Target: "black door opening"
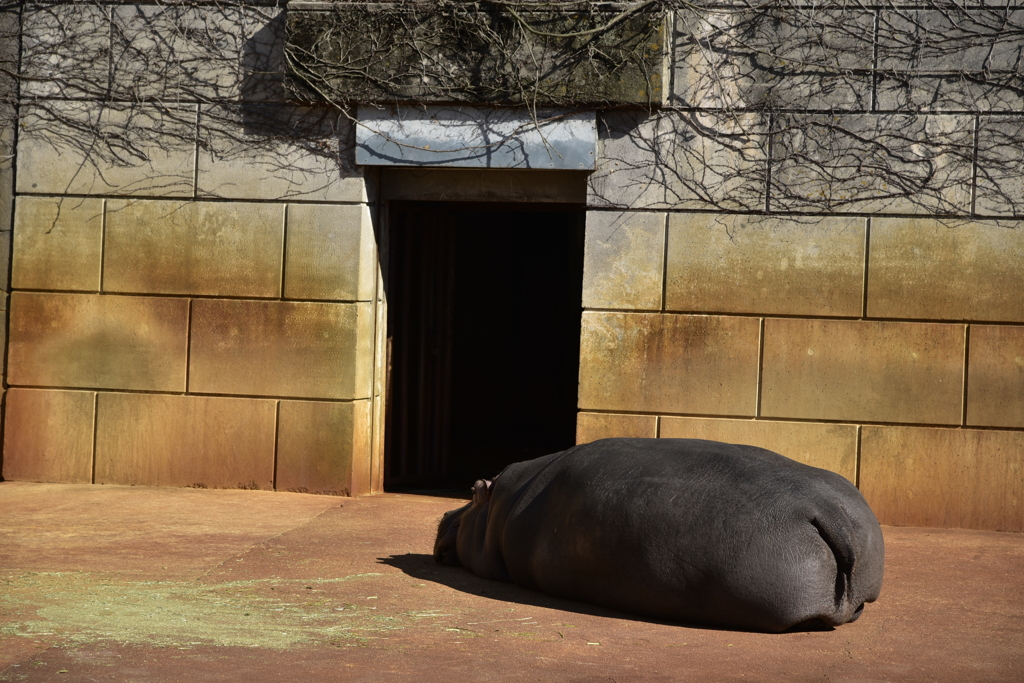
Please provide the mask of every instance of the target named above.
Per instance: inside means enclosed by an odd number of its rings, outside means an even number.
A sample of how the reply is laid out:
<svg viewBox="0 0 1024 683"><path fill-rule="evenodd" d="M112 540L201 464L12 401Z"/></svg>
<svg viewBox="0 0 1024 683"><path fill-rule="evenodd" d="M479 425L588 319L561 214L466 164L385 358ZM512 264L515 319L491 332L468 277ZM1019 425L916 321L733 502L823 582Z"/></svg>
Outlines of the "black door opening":
<svg viewBox="0 0 1024 683"><path fill-rule="evenodd" d="M389 205L388 308L389 369L385 447L385 486L386 490L468 489L477 478L495 476L506 464L562 450L574 445L577 405L583 252L584 210L574 205L493 204L429 202L396 202Z"/></svg>

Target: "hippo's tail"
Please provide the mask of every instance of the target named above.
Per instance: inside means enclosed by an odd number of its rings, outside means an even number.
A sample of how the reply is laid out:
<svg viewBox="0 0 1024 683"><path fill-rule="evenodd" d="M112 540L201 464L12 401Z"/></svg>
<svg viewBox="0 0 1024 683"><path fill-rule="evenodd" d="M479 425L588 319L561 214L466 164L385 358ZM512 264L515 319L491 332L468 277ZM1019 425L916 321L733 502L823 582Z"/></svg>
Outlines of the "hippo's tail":
<svg viewBox="0 0 1024 683"><path fill-rule="evenodd" d="M881 583L882 564L871 560L882 557L881 533L875 521L876 535L871 528L858 528L845 515L839 520L829 515L816 517L810 521L834 556L836 568L832 615L823 616L823 620L834 626L854 621L860 617L866 602L874 601L878 596Z"/></svg>

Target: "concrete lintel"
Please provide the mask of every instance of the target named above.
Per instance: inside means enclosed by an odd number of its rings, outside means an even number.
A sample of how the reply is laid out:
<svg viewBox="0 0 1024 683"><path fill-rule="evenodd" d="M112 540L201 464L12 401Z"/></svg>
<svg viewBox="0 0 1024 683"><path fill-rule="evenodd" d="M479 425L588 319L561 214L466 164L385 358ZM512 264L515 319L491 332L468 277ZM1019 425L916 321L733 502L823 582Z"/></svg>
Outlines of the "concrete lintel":
<svg viewBox="0 0 1024 683"><path fill-rule="evenodd" d="M412 106L358 107L356 162L363 165L467 168L490 168L594 170L597 132L595 111L573 112L566 110L493 109L462 106Z"/></svg>

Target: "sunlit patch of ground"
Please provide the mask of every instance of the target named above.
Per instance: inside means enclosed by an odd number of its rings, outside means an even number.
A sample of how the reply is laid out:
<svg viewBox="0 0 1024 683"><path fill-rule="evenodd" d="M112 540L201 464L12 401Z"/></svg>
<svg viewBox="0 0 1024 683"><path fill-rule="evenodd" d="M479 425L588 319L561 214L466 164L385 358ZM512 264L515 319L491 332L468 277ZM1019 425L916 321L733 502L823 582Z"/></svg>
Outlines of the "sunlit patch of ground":
<svg viewBox="0 0 1024 683"><path fill-rule="evenodd" d="M1 635L33 637L52 635L75 642L110 641L161 646L217 645L286 648L310 643L355 642L446 616L437 610L415 611L392 611L379 608L375 595L365 595L365 579L381 579L378 573L359 574L331 579L262 579L219 583L210 585L193 582L146 581L130 582L107 574L77 573L24 573L3 577L0 604L6 617L0 625Z"/></svg>

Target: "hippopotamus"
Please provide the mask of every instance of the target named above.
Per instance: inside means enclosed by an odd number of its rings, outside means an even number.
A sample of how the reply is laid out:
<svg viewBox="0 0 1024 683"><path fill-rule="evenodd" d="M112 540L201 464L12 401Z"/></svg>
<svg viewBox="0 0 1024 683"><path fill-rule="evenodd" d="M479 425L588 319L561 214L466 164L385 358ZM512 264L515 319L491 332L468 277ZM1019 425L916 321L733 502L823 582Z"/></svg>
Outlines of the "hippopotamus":
<svg viewBox="0 0 1024 683"><path fill-rule="evenodd" d="M880 525L858 489L840 475L800 463L759 447L693 439L615 439L600 440L506 467L495 479L475 482L471 502L442 516L433 551L437 563L463 566L481 576L654 619L764 632L838 625L854 621L880 593L884 567L884 546Z"/></svg>

